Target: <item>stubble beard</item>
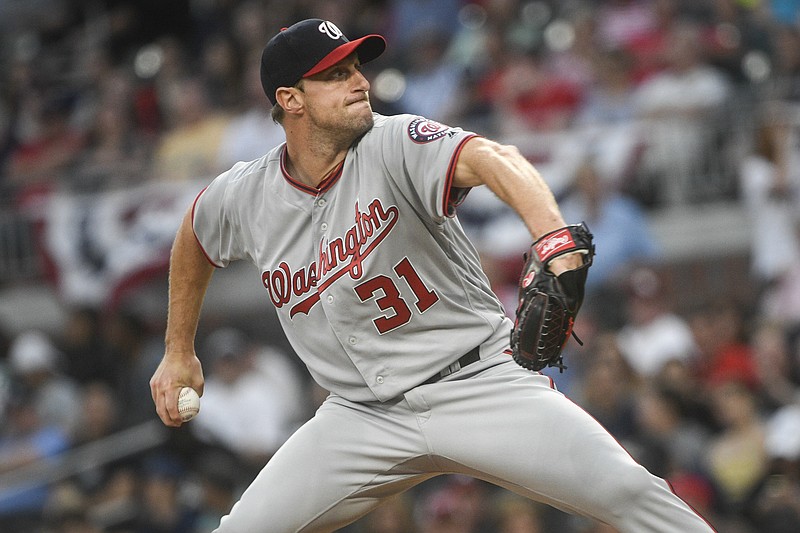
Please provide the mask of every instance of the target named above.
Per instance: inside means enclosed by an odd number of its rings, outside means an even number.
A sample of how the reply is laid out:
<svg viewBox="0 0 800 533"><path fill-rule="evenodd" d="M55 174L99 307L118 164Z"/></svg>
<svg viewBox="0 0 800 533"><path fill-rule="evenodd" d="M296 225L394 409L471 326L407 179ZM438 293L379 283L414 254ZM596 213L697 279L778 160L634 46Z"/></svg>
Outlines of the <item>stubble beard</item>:
<svg viewBox="0 0 800 533"><path fill-rule="evenodd" d="M374 121L371 105L366 110L355 112L351 108L349 113L340 114L329 120L312 117L315 128L326 141L339 149L346 149L350 147L354 141L372 128Z"/></svg>

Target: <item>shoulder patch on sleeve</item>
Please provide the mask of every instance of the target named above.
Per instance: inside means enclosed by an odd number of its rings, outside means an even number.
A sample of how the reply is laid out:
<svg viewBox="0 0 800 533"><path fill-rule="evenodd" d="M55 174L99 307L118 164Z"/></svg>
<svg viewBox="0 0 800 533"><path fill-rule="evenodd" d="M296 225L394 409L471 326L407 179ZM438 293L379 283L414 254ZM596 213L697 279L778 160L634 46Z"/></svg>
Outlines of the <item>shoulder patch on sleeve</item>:
<svg viewBox="0 0 800 533"><path fill-rule="evenodd" d="M418 117L411 121L408 127L408 135L413 142L421 144L430 142L438 139L446 135L450 132L451 128L440 123L422 117Z"/></svg>

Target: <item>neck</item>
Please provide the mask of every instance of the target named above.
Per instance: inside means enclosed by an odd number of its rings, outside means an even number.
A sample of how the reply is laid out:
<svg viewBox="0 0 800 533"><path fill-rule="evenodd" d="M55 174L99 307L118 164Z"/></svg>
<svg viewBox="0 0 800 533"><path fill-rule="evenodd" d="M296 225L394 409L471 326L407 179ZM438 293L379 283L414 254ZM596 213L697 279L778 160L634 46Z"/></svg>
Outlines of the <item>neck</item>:
<svg viewBox="0 0 800 533"><path fill-rule="evenodd" d="M286 135L286 165L290 175L295 179L307 185L317 187L341 162L345 157L352 142L336 142L331 138L324 139L306 132L294 131L287 128Z"/></svg>
<svg viewBox="0 0 800 533"><path fill-rule="evenodd" d="M299 149L294 145L287 142L286 149L286 162L287 170L294 179L315 188L319 186L341 162L345 157L348 150L326 153L310 153L306 146L300 145Z"/></svg>

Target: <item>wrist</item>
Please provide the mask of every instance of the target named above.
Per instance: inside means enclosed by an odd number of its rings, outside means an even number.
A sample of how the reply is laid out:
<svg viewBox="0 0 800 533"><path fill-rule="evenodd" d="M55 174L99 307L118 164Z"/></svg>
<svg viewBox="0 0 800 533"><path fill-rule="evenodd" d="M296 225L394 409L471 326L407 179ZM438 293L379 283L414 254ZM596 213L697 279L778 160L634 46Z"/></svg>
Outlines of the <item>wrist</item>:
<svg viewBox="0 0 800 533"><path fill-rule="evenodd" d="M573 270L581 267L584 263L584 255L583 251L577 251L573 252L570 252L553 259L548 266L549 270L556 276L566 271Z"/></svg>
<svg viewBox="0 0 800 533"><path fill-rule="evenodd" d="M165 341L165 358L179 360L189 359L195 356L195 350L193 342L185 342Z"/></svg>

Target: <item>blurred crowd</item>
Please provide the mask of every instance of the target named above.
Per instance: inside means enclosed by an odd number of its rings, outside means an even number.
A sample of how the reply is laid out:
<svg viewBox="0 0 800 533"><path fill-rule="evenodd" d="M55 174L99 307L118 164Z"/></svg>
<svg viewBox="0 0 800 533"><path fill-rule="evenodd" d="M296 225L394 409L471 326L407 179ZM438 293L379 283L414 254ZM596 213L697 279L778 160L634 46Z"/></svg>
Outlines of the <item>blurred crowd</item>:
<svg viewBox="0 0 800 533"><path fill-rule="evenodd" d="M281 27L309 16L332 20L350 37L376 32L388 37L388 53L365 67L376 112L413 113L517 144L552 186L568 222L587 221L599 249L576 330L586 345L567 344L566 373L551 372L558 387L603 424L635 458L664 479L722 533L786 533L800 530L800 115L800 2L796 0L93 0L0 0L0 208L15 211L51 194L88 194L165 181L206 182L238 160L253 160L283 140L283 131L271 121L257 72L262 45ZM110 438L128 429L148 435L155 417L147 383L163 352L163 324L127 310L69 304L60 330L0 331L0 531L58 533L199 533L209 531L279 446L325 398L284 344L265 337L260 321L216 323L200 329L197 347L207 376L200 416L179 430L161 432L137 453L114 455ZM527 501L480 481L443 475L396 498L343 531L357 533L611 533L605 526ZM711 268L719 277L707 292L687 289L685 274L665 264L663 249L650 230L650 213L668 206L704 206L717 201L740 205L751 234L744 271L728 279L724 256ZM512 213L489 193L475 189L458 213L479 249L496 291L512 314L521 255L530 239ZM96 453L114 460L74 461L65 475L19 477L70 453L103 442Z"/></svg>
<svg viewBox="0 0 800 533"><path fill-rule="evenodd" d="M268 119L258 73L258 58L266 40L288 22L312 15L336 21L349 36L379 31L390 40L387 53L364 70L372 82L371 98L376 111L414 113L504 139L534 133L549 152L532 146L530 156L548 160L549 179L566 185L580 161L592 156L601 162L608 185L628 191L649 206L736 193L731 168L748 139L737 138L738 126L764 114L759 103L795 101L799 97L800 41L794 0L572 0L568 1L474 0L374 0L330 1L206 0L146 1L6 0L0 3L2 90L0 94L0 186L9 199L44 190L93 191L157 180L182 180L211 178L238 160L251 160L282 140L282 130Z"/></svg>

